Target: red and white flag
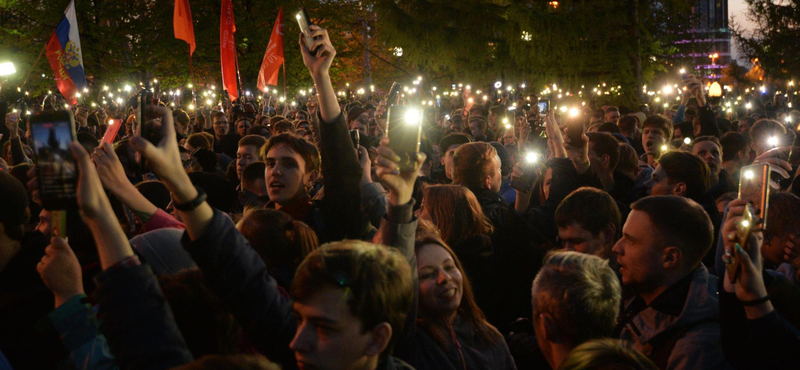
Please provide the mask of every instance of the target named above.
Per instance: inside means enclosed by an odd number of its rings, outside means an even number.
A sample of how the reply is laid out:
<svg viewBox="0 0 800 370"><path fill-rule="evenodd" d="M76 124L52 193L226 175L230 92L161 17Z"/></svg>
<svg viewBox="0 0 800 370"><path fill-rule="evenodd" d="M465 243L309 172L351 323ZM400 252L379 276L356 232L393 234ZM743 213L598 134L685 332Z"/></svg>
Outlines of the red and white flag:
<svg viewBox="0 0 800 370"><path fill-rule="evenodd" d="M283 23L282 18L283 14L283 10L281 6L262 62L258 77L258 88L263 91L266 91L268 85L276 86L278 81L278 76L280 68L284 61L283 30Z"/></svg>
<svg viewBox="0 0 800 370"><path fill-rule="evenodd" d="M220 50L222 73L222 80L224 89L228 91L229 97L231 102L235 101L238 97L237 79L236 70L236 49L234 37L235 29L233 10L231 0L223 0L222 4L220 24Z"/></svg>

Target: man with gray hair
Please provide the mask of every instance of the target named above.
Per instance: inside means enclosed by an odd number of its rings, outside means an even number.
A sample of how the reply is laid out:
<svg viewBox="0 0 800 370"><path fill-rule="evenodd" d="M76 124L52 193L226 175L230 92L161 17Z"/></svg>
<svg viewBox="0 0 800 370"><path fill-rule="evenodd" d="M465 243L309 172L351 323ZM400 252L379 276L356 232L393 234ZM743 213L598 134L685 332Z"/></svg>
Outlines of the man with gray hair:
<svg viewBox="0 0 800 370"><path fill-rule="evenodd" d="M540 271L533 282L532 293L533 321L537 342L545 358L553 369L558 369L572 349L592 339L611 337L614 333L621 300L621 287L618 279L606 261L596 256L577 252L561 251L548 254Z"/></svg>

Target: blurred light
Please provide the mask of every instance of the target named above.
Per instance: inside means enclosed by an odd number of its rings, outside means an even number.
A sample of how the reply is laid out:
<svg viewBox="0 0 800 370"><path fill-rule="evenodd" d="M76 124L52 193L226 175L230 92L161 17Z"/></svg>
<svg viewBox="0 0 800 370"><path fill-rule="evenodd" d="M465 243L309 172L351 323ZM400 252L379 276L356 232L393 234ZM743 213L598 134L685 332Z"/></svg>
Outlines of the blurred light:
<svg viewBox="0 0 800 370"><path fill-rule="evenodd" d="M661 151L664 152L664 151L668 151L668 146L666 145L662 145L661 147Z"/></svg>
<svg viewBox="0 0 800 370"><path fill-rule="evenodd" d="M750 223L748 222L750 221L744 220L741 221L741 226L746 228L749 227Z"/></svg>
<svg viewBox="0 0 800 370"><path fill-rule="evenodd" d="M411 125L418 125L421 123L422 119L422 112L418 109L414 108L411 108L407 109L404 116L405 122L406 124Z"/></svg>
<svg viewBox="0 0 800 370"><path fill-rule="evenodd" d="M754 173L752 170L747 170L744 175L746 179L753 179L755 174Z"/></svg>
<svg viewBox="0 0 800 370"><path fill-rule="evenodd" d="M195 108L194 104L190 104L189 107L190 110L194 110Z"/></svg>
<svg viewBox="0 0 800 370"><path fill-rule="evenodd" d="M496 82L495 82L494 86L497 90L498 89L502 86L502 83L499 81L498 81Z"/></svg>
<svg viewBox="0 0 800 370"><path fill-rule="evenodd" d="M691 143L691 139L689 137L685 137L683 141L684 141L684 143L688 145L689 144Z"/></svg>
<svg viewBox="0 0 800 370"><path fill-rule="evenodd" d="M0 63L0 76L7 76L18 72L16 68L14 68L14 63L8 62L3 62L5 63Z"/></svg>
<svg viewBox="0 0 800 370"><path fill-rule="evenodd" d="M671 94L673 92L673 88L671 86L667 85L662 89L662 92L665 94Z"/></svg>
<svg viewBox="0 0 800 370"><path fill-rule="evenodd" d="M777 137L773 136L769 138L768 139L768 144L774 147L776 147L777 146L779 141Z"/></svg>
<svg viewBox="0 0 800 370"><path fill-rule="evenodd" d="M539 158L539 157L538 153L532 152L528 152L525 156L525 161L528 163L535 163Z"/></svg>
<svg viewBox="0 0 800 370"><path fill-rule="evenodd" d="M569 111L569 116L572 117L576 117L580 114L580 110L577 108L571 108Z"/></svg>

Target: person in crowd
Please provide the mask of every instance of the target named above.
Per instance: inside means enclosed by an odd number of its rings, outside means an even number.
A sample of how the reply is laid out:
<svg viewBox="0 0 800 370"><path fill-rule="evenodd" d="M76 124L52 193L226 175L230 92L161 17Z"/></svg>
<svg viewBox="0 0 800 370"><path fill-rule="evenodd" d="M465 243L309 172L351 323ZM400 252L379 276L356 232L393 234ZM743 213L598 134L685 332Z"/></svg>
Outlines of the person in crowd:
<svg viewBox="0 0 800 370"><path fill-rule="evenodd" d="M737 128L738 132L745 135L749 135L750 131L750 130L755 123L756 119L750 116L747 116L740 119L737 124Z"/></svg>
<svg viewBox="0 0 800 370"><path fill-rule="evenodd" d="M700 205L688 198L675 196L650 196L633 203L631 213L623 227L622 237L612 249L617 256L622 285L635 295L626 301L618 322L617 332L621 339L631 341L634 348L647 356L661 369L701 368L713 369L725 366L720 340L719 317L719 306L714 293L717 281L701 262L713 243L713 226L707 214Z"/></svg>
<svg viewBox="0 0 800 370"><path fill-rule="evenodd" d="M485 118L481 116L470 116L469 123L469 128L472 136L475 141L480 142L489 142L490 140L487 134L488 130L488 124Z"/></svg>
<svg viewBox="0 0 800 370"><path fill-rule="evenodd" d="M749 135L738 132L727 132L719 139L722 150L722 168L736 181L739 177L739 170L750 163L750 150Z"/></svg>
<svg viewBox="0 0 800 370"><path fill-rule="evenodd" d="M268 209L251 208L246 210L241 220L238 221L236 227L261 257L266 265L268 273L275 279L278 285L286 291L291 287L292 280L299 265L308 255L319 247L318 239L314 231L301 221L294 220L287 214L279 211Z"/></svg>
<svg viewBox="0 0 800 370"><path fill-rule="evenodd" d="M607 122L612 122L616 123L620 120L621 116L619 108L614 106L610 106L604 110L604 121Z"/></svg>
<svg viewBox="0 0 800 370"><path fill-rule="evenodd" d="M621 296L621 289L619 281L607 262L599 257L575 252L562 251L548 254L541 269L534 280L531 293L532 299L534 331L539 346L552 369L560 369L562 364L574 348L594 339L609 338L613 336L620 308Z"/></svg>
<svg viewBox="0 0 800 370"><path fill-rule="evenodd" d="M767 151L776 147L790 145L790 143L779 143L786 133L785 126L777 121L767 119L763 119L756 122L749 130L750 142L751 149L755 152L755 156L759 157Z"/></svg>
<svg viewBox="0 0 800 370"><path fill-rule="evenodd" d="M641 161L653 167L662 155L665 147L670 141L672 136L673 124L667 118L660 115L654 115L647 118L643 123L643 128L641 142L645 152L640 158Z"/></svg>
<svg viewBox="0 0 800 370"><path fill-rule="evenodd" d="M639 352L633 349L624 341L609 339L595 339L584 343L574 348L563 361L559 370L619 369L654 370L659 369L648 358Z"/></svg>
<svg viewBox="0 0 800 370"><path fill-rule="evenodd" d="M608 260L613 258L611 250L618 239L621 229L621 219L620 212L613 198L607 193L599 189L588 187L584 187L571 192L559 205L555 214L555 222L558 228L558 236L559 246L568 251L575 251L596 256ZM586 212L587 208L594 211Z"/></svg>
<svg viewBox="0 0 800 370"><path fill-rule="evenodd" d="M701 136L694 139L691 144L692 153L698 156L705 161L709 168L709 188L706 193L707 197L715 200L721 195L731 191L737 190L738 185L731 175L722 166L722 160L723 152L721 143L715 136Z"/></svg>
<svg viewBox="0 0 800 370"><path fill-rule="evenodd" d="M235 164L237 177L240 181L245 168L250 164L259 160L259 151L264 144L266 144L266 139L257 135L245 135L239 140Z"/></svg>
<svg viewBox="0 0 800 370"><path fill-rule="evenodd" d="M440 151L442 152L441 160L441 164L444 170L445 179L438 176L436 177L441 181L447 183L452 181L453 177L453 158L457 149L462 145L473 142L472 138L464 133L454 132L442 138L439 144Z"/></svg>
<svg viewBox="0 0 800 370"><path fill-rule="evenodd" d="M269 197L265 180L264 174L266 170L266 164L262 162L253 162L246 167L243 171L239 190L239 196L240 204L245 207L252 206L256 206L261 207L265 205L269 202Z"/></svg>
<svg viewBox="0 0 800 370"><path fill-rule="evenodd" d="M796 334L797 326L786 321L776 309L778 302L774 303L765 281L770 275L763 271L765 261L771 253L763 250L762 242L766 241L761 225L755 225L748 239L742 240L737 237L747 202L741 199L737 199L730 202L726 220L722 230L725 251L722 259L727 264L738 261L738 278L733 282L728 269L724 270L719 297L721 340L725 356L729 363L738 369L757 368L788 369L794 367L800 360L800 341ZM771 222L768 215L767 226Z"/></svg>
<svg viewBox="0 0 800 370"><path fill-rule="evenodd" d="M237 117L235 122L236 134L240 139L247 135L247 133L252 126L253 126L253 122L251 118L246 115L241 115Z"/></svg>
<svg viewBox="0 0 800 370"><path fill-rule="evenodd" d="M276 136L282 134L288 134L295 135L296 131L294 125L289 121L285 119L281 119L276 122L272 126L271 136Z"/></svg>
<svg viewBox="0 0 800 370"><path fill-rule="evenodd" d="M229 118L221 111L214 111L212 114L212 125L213 129L205 131L214 135L213 146L213 152L224 154L230 157L234 157L236 149L235 146L231 148L231 140L235 137L231 134ZM238 142L236 138L233 143Z"/></svg>

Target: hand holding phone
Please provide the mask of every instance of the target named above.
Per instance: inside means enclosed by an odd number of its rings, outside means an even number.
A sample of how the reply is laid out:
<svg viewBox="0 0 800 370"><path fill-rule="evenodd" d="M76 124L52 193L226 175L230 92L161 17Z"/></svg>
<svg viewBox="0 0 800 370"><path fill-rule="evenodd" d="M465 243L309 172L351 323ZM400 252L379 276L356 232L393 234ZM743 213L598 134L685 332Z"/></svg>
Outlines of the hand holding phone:
<svg viewBox="0 0 800 370"><path fill-rule="evenodd" d="M539 153L533 152L527 152L521 162L516 164L511 175L511 181L510 186L515 189L524 193L529 193L532 189L534 184L541 174L541 169L543 165L543 158Z"/></svg>
<svg viewBox="0 0 800 370"><path fill-rule="evenodd" d="M318 47L316 49L314 46L315 37L312 36L311 24L313 25L305 9L306 8L301 8L295 16L304 39L306 46L311 52L312 54L316 54Z"/></svg>
<svg viewBox="0 0 800 370"><path fill-rule="evenodd" d="M389 140L389 147L400 159L397 163L402 171L407 171L414 168L419 150L419 146L423 120L423 113L420 107L395 105L389 108L387 120L387 137Z"/></svg>
<svg viewBox="0 0 800 370"><path fill-rule="evenodd" d="M106 143L113 144L115 140L119 130L122 125L122 119L110 119L108 122L108 127L101 141Z"/></svg>

